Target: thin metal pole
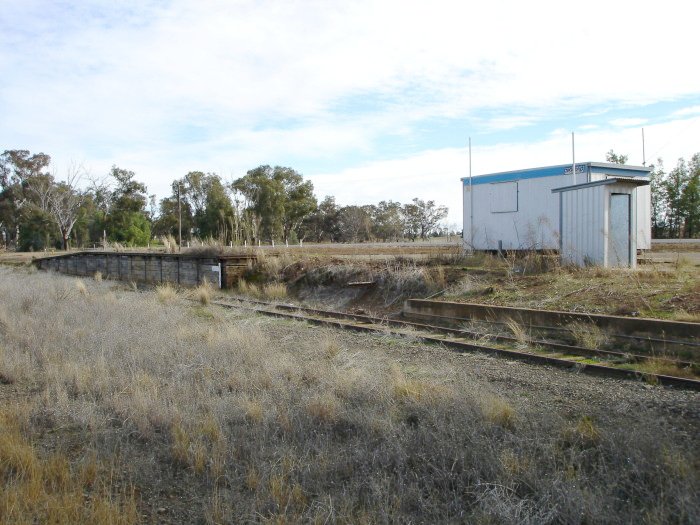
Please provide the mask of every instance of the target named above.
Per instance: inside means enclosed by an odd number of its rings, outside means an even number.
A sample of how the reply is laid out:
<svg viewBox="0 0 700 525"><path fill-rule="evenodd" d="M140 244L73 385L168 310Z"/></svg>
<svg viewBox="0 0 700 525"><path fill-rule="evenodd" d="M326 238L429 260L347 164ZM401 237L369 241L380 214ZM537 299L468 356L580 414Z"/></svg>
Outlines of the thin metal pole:
<svg viewBox="0 0 700 525"><path fill-rule="evenodd" d="M575 149L574 132L571 133L572 141L572 181L575 186L576 183L576 170L575 153Z"/></svg>
<svg viewBox="0 0 700 525"><path fill-rule="evenodd" d="M645 145L644 128L641 129L642 138L642 142L643 158L643 166L646 166L645 149Z"/></svg>
<svg viewBox="0 0 700 525"><path fill-rule="evenodd" d="M469 137L469 178L470 200L470 246L469 248L471 252L474 248L473 237L474 232L473 225L473 219L474 215L473 210L473 197L472 174L472 158L471 137Z"/></svg>

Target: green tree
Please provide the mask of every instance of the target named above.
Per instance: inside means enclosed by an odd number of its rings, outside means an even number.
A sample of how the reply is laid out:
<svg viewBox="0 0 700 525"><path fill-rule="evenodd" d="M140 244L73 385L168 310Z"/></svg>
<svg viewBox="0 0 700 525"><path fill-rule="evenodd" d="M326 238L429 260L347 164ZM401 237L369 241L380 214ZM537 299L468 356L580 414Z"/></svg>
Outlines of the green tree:
<svg viewBox="0 0 700 525"><path fill-rule="evenodd" d="M153 234L159 236L165 236L170 235L177 239L179 238L180 214L178 208L178 199L176 193L175 195L161 199L159 206L159 215L153 226ZM182 217L182 235L183 241L191 240L191 232L194 227L194 221L192 212L188 201L183 199L180 203L180 209Z"/></svg>
<svg viewBox="0 0 700 525"><path fill-rule="evenodd" d="M663 184L666 197L669 236L673 238L682 237L682 228L684 223L686 212L684 208L683 196L686 187L689 181L688 167L684 158L679 158L676 168L669 172Z"/></svg>
<svg viewBox="0 0 700 525"><path fill-rule="evenodd" d="M117 184L111 195L110 204L106 224L110 240L133 246L145 246L150 240L151 235L150 224L146 211L147 197L147 188L143 183L136 181L134 172L126 170L113 166L110 174Z"/></svg>
<svg viewBox="0 0 700 525"><path fill-rule="evenodd" d="M612 163L623 165L627 163L628 159L628 155L616 154L611 148L606 154L606 161Z"/></svg>
<svg viewBox="0 0 700 525"><path fill-rule="evenodd" d="M696 153L692 158L688 167L688 180L682 192L680 200L680 205L683 211L684 219L684 232L686 237L693 238L697 237L700 232L700 153Z"/></svg>
<svg viewBox="0 0 700 525"><path fill-rule="evenodd" d="M233 240L234 234L233 230L234 226L234 211L225 187L218 176L211 176L207 186L207 192L203 211L198 221L200 234L204 238L214 238L219 239L223 244Z"/></svg>
<svg viewBox="0 0 700 525"><path fill-rule="evenodd" d="M43 153L33 154L26 150L5 150L0 157L0 236L5 244L14 244L19 247L23 218L27 218L33 214L32 205L37 206L36 196L27 190L35 178L50 176L44 171L50 164L50 156ZM32 217L32 227L37 227L36 217Z"/></svg>
<svg viewBox="0 0 700 525"><path fill-rule="evenodd" d="M666 214L667 208L667 198L665 190L665 173L662 159L659 158L656 165L652 166L652 170L650 174L651 214L652 230L652 238L665 238L667 234Z"/></svg>
<svg viewBox="0 0 700 525"><path fill-rule="evenodd" d="M313 194L313 184L309 181L304 181L302 175L290 168L277 166L272 169L268 164L249 171L245 176L234 181L231 188L245 197L246 204L246 210L253 213L259 219L260 223L258 238L277 239L289 240L290 236L293 232L298 236L298 230L303 220L311 214L316 208L316 200Z"/></svg>
<svg viewBox="0 0 700 525"><path fill-rule="evenodd" d="M389 200L379 202L375 209L375 215L373 219L373 228L374 236L386 242L387 240L395 241L401 238L405 229L405 220L402 211L402 207L400 203Z"/></svg>
<svg viewBox="0 0 700 525"><path fill-rule="evenodd" d="M447 216L448 210L447 206L436 205L434 200L424 201L415 197L410 204L404 205L403 210L408 234L414 241L419 235L421 239L426 239L435 229L441 220Z"/></svg>
<svg viewBox="0 0 700 525"><path fill-rule="evenodd" d="M364 206L351 205L340 208L338 217L340 240L344 242L364 242L371 239L372 223L372 210L370 206Z"/></svg>
<svg viewBox="0 0 700 525"><path fill-rule="evenodd" d="M334 196L326 196L319 204L316 210L305 218L300 228L300 238L305 239L310 239L315 242L329 241L333 242L339 240L340 236L339 213L340 209L337 205Z"/></svg>

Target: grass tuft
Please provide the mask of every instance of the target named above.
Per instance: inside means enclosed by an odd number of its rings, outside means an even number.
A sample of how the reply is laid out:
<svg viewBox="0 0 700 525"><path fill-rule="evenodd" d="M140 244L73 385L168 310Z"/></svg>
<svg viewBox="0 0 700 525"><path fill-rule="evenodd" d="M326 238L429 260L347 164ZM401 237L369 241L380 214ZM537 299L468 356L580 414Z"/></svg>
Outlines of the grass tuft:
<svg viewBox="0 0 700 525"><path fill-rule="evenodd" d="M568 327L577 346L590 349L600 349L605 347L609 341L608 336L596 325L589 323L571 323Z"/></svg>
<svg viewBox="0 0 700 525"><path fill-rule="evenodd" d="M517 418L515 409L505 400L496 396L489 396L484 400L483 411L484 415L488 421L503 428L510 430L514 430L516 426L516 422Z"/></svg>
<svg viewBox="0 0 700 525"><path fill-rule="evenodd" d="M87 287L84 282L80 279L76 279L75 282L75 286L79 294L84 295L82 296L88 295L88 291Z"/></svg>
<svg viewBox="0 0 700 525"><path fill-rule="evenodd" d="M164 304L171 303L177 300L177 290L170 283L161 284L156 287L156 291L157 297L160 302Z"/></svg>
<svg viewBox="0 0 700 525"><path fill-rule="evenodd" d="M197 299L202 305L206 306L211 303L212 295L213 291L211 285L206 281L201 284L195 289L195 295Z"/></svg>

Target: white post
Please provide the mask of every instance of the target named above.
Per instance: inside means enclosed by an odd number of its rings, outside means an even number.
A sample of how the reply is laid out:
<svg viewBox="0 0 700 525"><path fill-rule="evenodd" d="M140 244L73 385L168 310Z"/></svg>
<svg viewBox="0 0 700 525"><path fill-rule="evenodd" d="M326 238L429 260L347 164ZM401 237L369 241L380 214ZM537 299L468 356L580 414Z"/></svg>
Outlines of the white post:
<svg viewBox="0 0 700 525"><path fill-rule="evenodd" d="M473 197L472 174L472 156L471 141L471 137L469 137L469 179L470 201L470 248L469 246L470 252L474 250L473 235L474 231L473 224L473 219L474 215L473 210L473 205L474 201Z"/></svg>
<svg viewBox="0 0 700 525"><path fill-rule="evenodd" d="M572 177L573 185L577 184L576 183L576 173L575 152L574 137L574 133L573 131L571 135L572 137Z"/></svg>

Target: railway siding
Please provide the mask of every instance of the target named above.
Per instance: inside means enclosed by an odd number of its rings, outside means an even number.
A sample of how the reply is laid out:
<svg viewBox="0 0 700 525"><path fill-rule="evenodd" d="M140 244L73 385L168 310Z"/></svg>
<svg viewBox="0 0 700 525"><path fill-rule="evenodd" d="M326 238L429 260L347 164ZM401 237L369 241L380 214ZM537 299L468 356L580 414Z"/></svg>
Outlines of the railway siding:
<svg viewBox="0 0 700 525"><path fill-rule="evenodd" d="M617 337L635 338L652 346L656 343L664 345L664 350L668 350L672 347L682 347L685 352L690 347L696 355L700 352L700 323L683 322L654 319L542 310L478 304L416 299L408 299L404 304L402 315L407 318L455 324L475 320L504 324L512 320L530 329L559 330L567 330L567 325L576 323L591 324Z"/></svg>

